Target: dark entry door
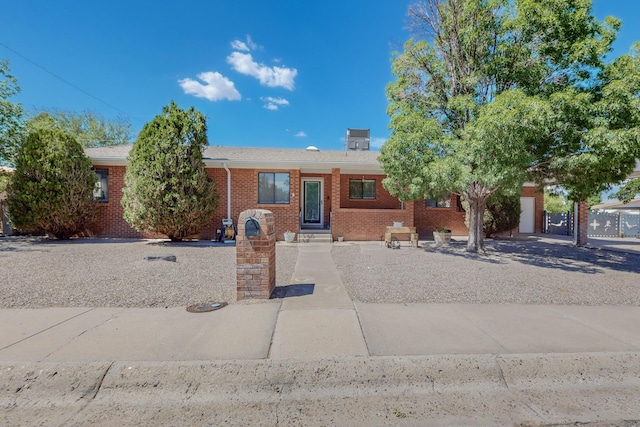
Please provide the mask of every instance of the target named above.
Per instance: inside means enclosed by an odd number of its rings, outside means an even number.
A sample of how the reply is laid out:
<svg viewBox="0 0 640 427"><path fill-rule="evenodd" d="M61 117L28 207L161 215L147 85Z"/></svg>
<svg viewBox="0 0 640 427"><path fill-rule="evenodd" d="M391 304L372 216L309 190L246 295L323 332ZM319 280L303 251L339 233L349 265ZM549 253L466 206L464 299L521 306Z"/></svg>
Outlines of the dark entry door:
<svg viewBox="0 0 640 427"><path fill-rule="evenodd" d="M305 179L303 182L303 226L314 226L323 227L323 222L322 190L322 180Z"/></svg>

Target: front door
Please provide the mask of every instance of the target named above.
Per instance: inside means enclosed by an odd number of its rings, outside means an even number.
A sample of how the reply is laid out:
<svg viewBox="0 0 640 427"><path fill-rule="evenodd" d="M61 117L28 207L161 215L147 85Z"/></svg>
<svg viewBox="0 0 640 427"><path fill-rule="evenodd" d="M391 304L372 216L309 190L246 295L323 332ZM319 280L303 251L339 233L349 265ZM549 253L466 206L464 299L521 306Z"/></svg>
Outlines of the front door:
<svg viewBox="0 0 640 427"><path fill-rule="evenodd" d="M316 178L302 178L303 187L302 202L302 227L314 227L321 228L324 226L323 199L323 180Z"/></svg>

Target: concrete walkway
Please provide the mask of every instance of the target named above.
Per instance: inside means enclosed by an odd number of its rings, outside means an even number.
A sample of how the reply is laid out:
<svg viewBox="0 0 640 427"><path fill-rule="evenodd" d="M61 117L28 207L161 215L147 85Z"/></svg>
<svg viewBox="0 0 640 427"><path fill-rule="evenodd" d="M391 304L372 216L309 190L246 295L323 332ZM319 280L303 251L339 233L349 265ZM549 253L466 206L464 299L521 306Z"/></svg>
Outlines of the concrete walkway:
<svg viewBox="0 0 640 427"><path fill-rule="evenodd" d="M520 423L535 425L599 422L601 426L640 420L640 307L428 304L370 304L351 301L331 257L330 245L300 245L297 263L291 282L276 300L240 302L209 313L188 313L183 307L163 309L81 308L55 308L31 310L0 310L0 425L29 424L69 425L110 425L116 407L123 425L143 424L316 425L423 425L426 419L433 425L500 425Z"/></svg>
<svg viewBox="0 0 640 427"><path fill-rule="evenodd" d="M285 297L279 311L269 357L276 359L313 359L352 356L367 356L368 354L358 317L353 304L340 278L331 256L331 245L299 245L299 253L291 288L296 289L309 289L311 293L306 295Z"/></svg>

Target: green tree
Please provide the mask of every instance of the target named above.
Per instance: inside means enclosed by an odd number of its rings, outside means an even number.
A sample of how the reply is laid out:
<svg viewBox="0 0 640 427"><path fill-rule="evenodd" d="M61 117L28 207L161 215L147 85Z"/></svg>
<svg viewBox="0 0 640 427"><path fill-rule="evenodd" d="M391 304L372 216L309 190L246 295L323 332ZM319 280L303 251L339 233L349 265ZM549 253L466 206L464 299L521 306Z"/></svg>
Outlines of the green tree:
<svg viewBox="0 0 640 427"><path fill-rule="evenodd" d="M10 74L8 61L0 61L0 165L5 164L12 164L18 147L21 135L23 110L20 104L9 101L10 98L18 94L20 91L16 78Z"/></svg>
<svg viewBox="0 0 640 427"><path fill-rule="evenodd" d="M626 203L628 203L635 198L640 194L640 178L636 178L631 180L625 181L620 187L617 192L612 195L616 198Z"/></svg>
<svg viewBox="0 0 640 427"><path fill-rule="evenodd" d="M10 178L12 174L12 172L4 169L0 166L0 194L4 193L6 190L10 181Z"/></svg>
<svg viewBox="0 0 640 427"><path fill-rule="evenodd" d="M486 237L490 237L495 234L510 231L518 227L521 213L521 204L519 195L504 196L498 192L491 195L487 200L487 204L484 219L484 230Z"/></svg>
<svg viewBox="0 0 640 427"><path fill-rule="evenodd" d="M488 197L483 219L483 232L486 238L499 233L510 231L518 227L521 213L520 198L518 194L510 195L505 195L497 192ZM469 226L470 214L469 203L463 200L462 205L465 210L465 225Z"/></svg>
<svg viewBox="0 0 640 427"><path fill-rule="evenodd" d="M380 162L388 177L383 182L388 191L404 200L415 200L449 192L457 192L469 205L469 236L467 251L476 252L483 244L483 220L488 196L499 191L506 195L519 193L524 180L563 185L572 200L582 200L620 180L631 171L640 152L639 132L640 114L640 64L637 53L620 57L608 65L603 62L621 22L611 17L600 23L591 16L591 0L428 0L409 8L414 37L405 44L404 52L394 57L392 69L396 79L387 86L391 135L389 141L381 148Z"/></svg>
<svg viewBox="0 0 640 427"><path fill-rule="evenodd" d="M129 144L131 139L131 125L128 119L123 116L119 116L114 119L108 119L98 113L88 110L81 113L52 109L54 110L42 110L36 113L27 123L27 127L31 129L38 129L42 128L49 129L53 128L61 130L72 135L86 148L105 146Z"/></svg>
<svg viewBox="0 0 640 427"><path fill-rule="evenodd" d="M97 179L92 167L91 161L84 153L82 146L71 136L57 130L42 130L30 132L19 148L16 158L16 166L8 190L7 204L10 219L15 229L33 231L43 231L50 235L60 239L68 239L76 233L85 231L95 217L96 205L93 193Z"/></svg>
<svg viewBox="0 0 640 427"><path fill-rule="evenodd" d="M186 111L181 109L172 101L169 105L163 108L163 112L144 126L130 152L126 171L122 202L125 220L138 231L150 231L165 234L173 241L180 241L189 235L196 233L209 222L218 202L218 194L215 188L215 183L207 174L202 157L204 148L207 144L205 116L192 107Z"/></svg>
<svg viewBox="0 0 640 427"><path fill-rule="evenodd" d="M568 200L566 195L560 191L553 191L547 188L544 192L544 210L548 213L565 213L573 210L572 203Z"/></svg>

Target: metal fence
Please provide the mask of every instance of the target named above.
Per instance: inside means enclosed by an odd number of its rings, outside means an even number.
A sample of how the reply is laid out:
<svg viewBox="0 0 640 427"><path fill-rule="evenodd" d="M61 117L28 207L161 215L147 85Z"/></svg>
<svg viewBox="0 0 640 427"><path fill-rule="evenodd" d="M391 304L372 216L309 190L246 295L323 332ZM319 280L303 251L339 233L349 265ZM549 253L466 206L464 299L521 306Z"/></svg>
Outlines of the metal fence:
<svg viewBox="0 0 640 427"><path fill-rule="evenodd" d="M640 237L640 215L620 215L620 220L619 220L621 236L624 237Z"/></svg>
<svg viewBox="0 0 640 427"><path fill-rule="evenodd" d="M588 237L640 237L640 215L634 215L615 213L608 213L590 212L588 218ZM545 212L544 219L544 233L559 235L573 235L573 214L570 212L555 214L549 214Z"/></svg>
<svg viewBox="0 0 640 427"><path fill-rule="evenodd" d="M554 213L550 214L545 212L544 219L544 233L559 235L573 235L573 215L571 212L559 213Z"/></svg>

